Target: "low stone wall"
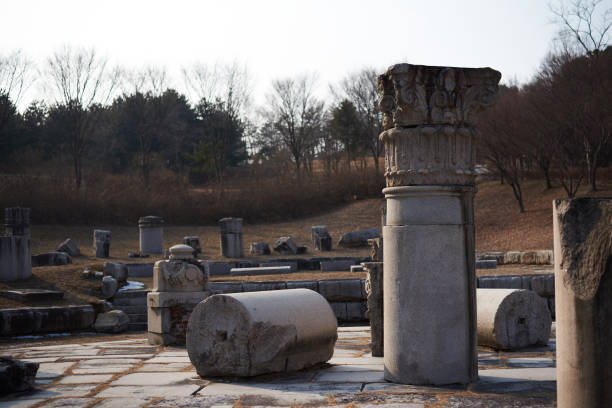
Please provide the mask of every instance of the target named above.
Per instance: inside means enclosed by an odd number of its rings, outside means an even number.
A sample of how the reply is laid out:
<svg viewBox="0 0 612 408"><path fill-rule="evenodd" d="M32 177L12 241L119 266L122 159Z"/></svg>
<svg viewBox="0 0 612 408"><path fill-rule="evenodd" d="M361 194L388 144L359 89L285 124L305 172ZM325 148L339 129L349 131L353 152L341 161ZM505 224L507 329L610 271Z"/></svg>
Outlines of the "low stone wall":
<svg viewBox="0 0 612 408"><path fill-rule="evenodd" d="M71 331L89 329L95 321L96 313L91 305L84 305L82 306L31 307L27 308L4 309L0 310L0 336L9 336Z"/></svg>
<svg viewBox="0 0 612 408"><path fill-rule="evenodd" d="M313 257L311 258L272 258L255 261L248 260L240 261L201 261L203 266L210 276L229 275L232 268L270 267L275 266L290 266L292 272L307 270L313 271L350 270L350 265L358 265L362 262L366 262L370 261L370 257Z"/></svg>
<svg viewBox="0 0 612 408"><path fill-rule="evenodd" d="M553 250L539 250L537 251L521 251L492 252L476 254L476 260L496 260L498 265L511 264L524 264L547 265L554 265Z"/></svg>

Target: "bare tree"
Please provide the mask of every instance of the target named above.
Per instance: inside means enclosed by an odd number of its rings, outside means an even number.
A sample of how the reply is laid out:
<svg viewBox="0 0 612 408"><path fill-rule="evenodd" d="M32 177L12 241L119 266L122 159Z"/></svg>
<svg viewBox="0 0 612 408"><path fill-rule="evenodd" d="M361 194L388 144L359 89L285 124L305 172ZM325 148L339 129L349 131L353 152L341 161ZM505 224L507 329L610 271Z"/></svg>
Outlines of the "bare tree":
<svg viewBox="0 0 612 408"><path fill-rule="evenodd" d="M95 105L107 104L114 93L119 82L121 73L119 69L111 69L106 58L99 56L94 49L74 48L65 45L61 50L54 53L46 62L45 73L50 85L49 91L54 97L57 104L63 105L70 111L70 129L65 130L68 137L68 149L73 165L76 187L80 188L82 181L82 160L92 128L92 123L96 120Z"/></svg>
<svg viewBox="0 0 612 408"><path fill-rule="evenodd" d="M612 27L612 8L605 9L601 12L600 21L596 21L600 5L605 4L604 0L573 0L566 6L562 0L559 0L557 5L548 5L552 12L556 17L557 22L561 27L559 35L561 40L566 43L574 42L586 55L596 55L607 47L609 40L609 34Z"/></svg>
<svg viewBox="0 0 612 408"><path fill-rule="evenodd" d="M262 112L267 122L273 124L274 128L278 135L280 141L291 154L298 179L300 175L300 170L307 154L315 149L323 120L325 107L324 102L317 99L314 94L316 75L302 75L296 78L289 78L273 81L272 90L267 96L267 105Z"/></svg>
<svg viewBox="0 0 612 408"><path fill-rule="evenodd" d="M148 65L141 68L124 72L121 87L124 93L140 93L144 94L149 93L152 95L157 96L162 95L170 86L170 82L167 71L165 67L157 67Z"/></svg>
<svg viewBox="0 0 612 408"><path fill-rule="evenodd" d="M21 50L17 50L5 55L0 55L0 95L7 95L16 106L19 102L23 94L34 81L33 72L33 62L23 54Z"/></svg>
<svg viewBox="0 0 612 408"><path fill-rule="evenodd" d="M346 77L340 82L339 89L332 88L332 93L341 99L345 98L351 101L356 108L363 124L365 138L364 142L365 146L370 152L374 160L377 175L379 171L379 158L385 148L380 141L379 136L382 131L382 117L378 107L378 101L377 78L376 70L372 68L365 68L357 72L351 74Z"/></svg>

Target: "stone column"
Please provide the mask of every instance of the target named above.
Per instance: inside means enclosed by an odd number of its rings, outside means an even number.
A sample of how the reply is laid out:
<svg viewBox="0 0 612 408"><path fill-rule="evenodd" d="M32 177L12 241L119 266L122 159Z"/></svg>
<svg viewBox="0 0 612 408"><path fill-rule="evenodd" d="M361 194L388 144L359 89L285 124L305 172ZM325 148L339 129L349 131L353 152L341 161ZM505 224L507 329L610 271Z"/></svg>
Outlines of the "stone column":
<svg viewBox="0 0 612 408"><path fill-rule="evenodd" d="M244 249L242 231L242 218L224 218L219 220L221 236L221 251L223 256L229 258L244 258Z"/></svg>
<svg viewBox="0 0 612 408"><path fill-rule="evenodd" d="M559 407L612 407L612 222L612 199L596 198L576 198L553 201L553 222L554 244L557 365L557 402Z"/></svg>
<svg viewBox="0 0 612 408"><path fill-rule="evenodd" d="M163 227L164 221L163 217L153 216L140 217L138 222L139 228L139 232L140 252L143 254L149 253L156 254L161 254L163 251Z"/></svg>
<svg viewBox="0 0 612 408"><path fill-rule="evenodd" d="M26 236L29 240L30 236L30 208L16 207L5 208L5 230L7 236Z"/></svg>
<svg viewBox="0 0 612 408"><path fill-rule="evenodd" d="M472 69L399 64L391 67L378 80L380 103L385 131L379 136L386 149L385 175L387 188L383 189L387 202L386 224L383 231L384 247L384 347L385 379L395 382L413 384L466 383L477 379L477 354L474 253L473 196L475 192L474 150L473 143L476 133L472 125L475 113L492 104L496 94L500 73L489 68Z"/></svg>
<svg viewBox="0 0 612 408"><path fill-rule="evenodd" d="M384 327L383 322L384 318L383 307L383 262L365 262L361 264L367 273L365 286L367 295L367 316L370 322L371 332L371 352L373 357L382 357L384 354L383 342L384 336Z"/></svg>
<svg viewBox="0 0 612 408"><path fill-rule="evenodd" d="M108 258L110 254L110 241L111 231L107 230L99 230L95 229L93 235L93 244L95 252L95 257L100 258Z"/></svg>

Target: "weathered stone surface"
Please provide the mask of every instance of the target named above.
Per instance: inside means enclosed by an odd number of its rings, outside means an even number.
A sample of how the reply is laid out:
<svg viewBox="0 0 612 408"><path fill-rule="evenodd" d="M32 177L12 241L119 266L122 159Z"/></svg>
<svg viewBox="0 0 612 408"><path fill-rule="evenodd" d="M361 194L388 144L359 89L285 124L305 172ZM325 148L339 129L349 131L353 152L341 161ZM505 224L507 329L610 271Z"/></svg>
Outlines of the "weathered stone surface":
<svg viewBox="0 0 612 408"><path fill-rule="evenodd" d="M365 289L367 294L367 316L370 322L371 332L371 346L372 356L381 358L384 354L384 327L383 300L384 296L383 287L383 262L370 262L362 264L367 273L365 285Z"/></svg>
<svg viewBox="0 0 612 408"><path fill-rule="evenodd" d="M390 67L378 80L384 132L379 136L386 150L385 167L387 210L386 225L383 230L385 272L384 276L385 380L411 384L468 383L477 379L473 196L475 192L474 145L476 131L473 127L475 114L493 103L501 73L488 68L479 69L399 64ZM442 339L453 339L441 347L437 346Z"/></svg>
<svg viewBox="0 0 612 408"><path fill-rule="evenodd" d="M280 237L275 241L273 245L273 249L278 252L285 255L290 254L297 254L299 249L291 237Z"/></svg>
<svg viewBox="0 0 612 408"><path fill-rule="evenodd" d="M224 257L231 258L244 258L244 251L242 229L242 218L224 218L219 220L221 235L221 253Z"/></svg>
<svg viewBox="0 0 612 408"><path fill-rule="evenodd" d="M128 269L127 265L122 263L116 262L104 262L104 273L108 276L115 278L118 282L123 283L127 281L128 275Z"/></svg>
<svg viewBox="0 0 612 408"><path fill-rule="evenodd" d="M127 314L120 310L111 310L113 311L98 314L96 318L94 325L94 329L99 332L112 333L119 333L127 330L130 320Z"/></svg>
<svg viewBox="0 0 612 408"><path fill-rule="evenodd" d="M364 271L364 267L360 265L351 265L350 268L350 272L362 272Z"/></svg>
<svg viewBox="0 0 612 408"><path fill-rule="evenodd" d="M85 305L82 306L33 307L12 309L4 309L0 310L0 336L17 335L24 335L34 333L38 333L61 332L86 329L90 327L93 323L95 319L95 313L91 305Z"/></svg>
<svg viewBox="0 0 612 408"><path fill-rule="evenodd" d="M476 261L475 265L476 269L497 269L497 261L495 260L476 260Z"/></svg>
<svg viewBox="0 0 612 408"><path fill-rule="evenodd" d="M521 277L523 285L523 289L531 290L537 293L541 296L547 297L554 296L555 288L554 278L554 274L538 274L536 275L524 275Z"/></svg>
<svg viewBox="0 0 612 408"><path fill-rule="evenodd" d="M29 362L24 362L6 357L0 357L0 396L5 395L10 393L26 391L34 388L34 381L39 367L39 363Z"/></svg>
<svg viewBox="0 0 612 408"><path fill-rule="evenodd" d="M381 238L375 238L367 240L369 245L370 245L370 257L372 262L383 262L383 239Z"/></svg>
<svg viewBox="0 0 612 408"><path fill-rule="evenodd" d="M477 289L478 344L498 349L513 350L536 345L546 345L550 334L551 324L551 318L546 299L539 296L534 292L528 290L512 289Z"/></svg>
<svg viewBox="0 0 612 408"><path fill-rule="evenodd" d="M157 254L161 254L163 249L163 232L164 218L157 216L145 216L138 219L140 241L139 242L141 254L152 253Z"/></svg>
<svg viewBox="0 0 612 408"><path fill-rule="evenodd" d="M21 236L30 238L30 208L19 207L4 208L4 221L5 231L7 236Z"/></svg>
<svg viewBox="0 0 612 408"><path fill-rule="evenodd" d="M62 299L64 292L60 291L53 290L39 289L14 289L8 290L0 291L0 296L20 301L36 301L53 300Z"/></svg>
<svg viewBox="0 0 612 408"><path fill-rule="evenodd" d="M331 237L327 229L327 226L321 225L323 226L312 226L311 229L312 239L312 243L314 250L325 251L332 251L332 244Z"/></svg>
<svg viewBox="0 0 612 408"><path fill-rule="evenodd" d="M194 250L194 257L197 257L197 255L202 253L200 241L200 238L196 236L185 236L183 240L183 243L193 248Z"/></svg>
<svg viewBox="0 0 612 408"><path fill-rule="evenodd" d="M271 253L268 243L264 242L255 242L251 244L250 249L250 254L261 255L267 255Z"/></svg>
<svg viewBox="0 0 612 408"><path fill-rule="evenodd" d="M154 263L131 263L126 265L128 269L128 277L152 277L153 275Z"/></svg>
<svg viewBox="0 0 612 408"><path fill-rule="evenodd" d="M33 255L31 258L31 263L33 267L46 266L55 266L71 264L73 259L67 253L63 252L50 252L37 255Z"/></svg>
<svg viewBox="0 0 612 408"><path fill-rule="evenodd" d="M242 288L243 292L251 292L270 291L286 289L286 282L282 281L276 282L242 282Z"/></svg>
<svg viewBox="0 0 612 408"><path fill-rule="evenodd" d="M308 280L304 281L286 281L287 289L295 289L300 288L309 289L318 292L318 281L314 280Z"/></svg>
<svg viewBox="0 0 612 408"><path fill-rule="evenodd" d="M167 261L157 261L154 268L153 291L160 292L203 291L208 289L208 277L205 271L201 269L201 265L195 261L187 262L180 260L171 260Z"/></svg>
<svg viewBox="0 0 612 408"><path fill-rule="evenodd" d="M111 231L105 230L94 230L93 235L93 245L95 252L95 256L99 258L105 258L109 257L110 251L110 241Z"/></svg>
<svg viewBox="0 0 612 408"><path fill-rule="evenodd" d="M368 246L368 240L370 239L379 238L380 236L378 229L374 228L362 230L349 232L344 234L340 239L337 246L346 247L353 247Z"/></svg>
<svg viewBox="0 0 612 408"><path fill-rule="evenodd" d="M612 406L612 289L612 205L612 200L603 198L574 198L576 199L554 200L553 205L554 257L555 265L555 291L557 366L558 404L560 408L571 407Z"/></svg>
<svg viewBox="0 0 612 408"><path fill-rule="evenodd" d="M0 281L12 281L26 279L32 276L31 242L29 236L20 236L0 236Z"/></svg>
<svg viewBox="0 0 612 408"><path fill-rule="evenodd" d="M190 358L200 376L250 376L267 373L298 370L329 360L332 356L337 334L337 322L327 301L317 293L306 289L291 289L263 293L259 292L219 295L211 296L197 306L190 317L187 335L187 347Z"/></svg>
<svg viewBox="0 0 612 408"><path fill-rule="evenodd" d="M71 256L71 257L78 256L80 255L80 251L78 247L74 241L69 238L60 244L56 250L58 252L64 252Z"/></svg>
<svg viewBox="0 0 612 408"><path fill-rule="evenodd" d="M94 310L96 314L110 312L114 307L112 303L106 300L97 300L99 301L90 302L90 303Z"/></svg>
<svg viewBox="0 0 612 408"><path fill-rule="evenodd" d="M242 282L213 282L210 287L212 292L216 294L231 293L238 293L243 291L243 287Z"/></svg>
<svg viewBox="0 0 612 408"><path fill-rule="evenodd" d="M244 276L259 275L282 274L286 274L291 273L291 266L277 266L275 267L263 267L241 268L232 268L230 272L231 276Z"/></svg>
<svg viewBox="0 0 612 408"><path fill-rule="evenodd" d="M357 261L352 259L344 260L346 259L334 259L336 260L324 261L320 261L321 268L321 272L336 271L349 271L352 265L357 264Z"/></svg>
<svg viewBox="0 0 612 408"><path fill-rule="evenodd" d="M507 275L505 276L482 276L477 279L478 284L478 288L490 288L513 289L523 289L523 282L520 276Z"/></svg>
<svg viewBox="0 0 612 408"><path fill-rule="evenodd" d="M102 280L102 284L101 288L103 296L107 299L112 298L117 292L119 286L118 285L118 281L114 278L110 276L105 276Z"/></svg>
<svg viewBox="0 0 612 408"><path fill-rule="evenodd" d="M331 302L346 301L361 301L365 299L365 282L360 279L326 279L319 281L319 293L326 299Z"/></svg>

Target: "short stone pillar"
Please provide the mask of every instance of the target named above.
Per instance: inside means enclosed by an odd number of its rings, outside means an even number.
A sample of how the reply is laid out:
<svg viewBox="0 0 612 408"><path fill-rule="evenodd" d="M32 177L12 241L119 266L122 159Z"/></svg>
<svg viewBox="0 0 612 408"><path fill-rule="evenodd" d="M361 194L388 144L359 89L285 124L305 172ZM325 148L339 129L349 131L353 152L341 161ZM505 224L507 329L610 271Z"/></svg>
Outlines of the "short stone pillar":
<svg viewBox="0 0 612 408"><path fill-rule="evenodd" d="M0 281L11 281L27 279L32 276L31 239L30 238L30 208L14 207L12 208L5 208L5 226L6 236L0 236Z"/></svg>
<svg viewBox="0 0 612 408"><path fill-rule="evenodd" d="M183 244L170 247L170 259L155 262L153 281L153 290L147 294L148 340L150 344L173 345L184 345L188 320L195 306L211 294L209 290L209 278L206 272L198 262L194 259L192 247Z"/></svg>
<svg viewBox="0 0 612 408"><path fill-rule="evenodd" d="M361 264L367 273L365 285L367 296L367 316L370 322L371 332L371 348L372 356L376 357L380 357L384 356L384 331L383 294L383 262L365 262Z"/></svg>
<svg viewBox="0 0 612 408"><path fill-rule="evenodd" d="M200 238L196 236L185 236L184 239L184 244L189 246L193 248L194 250L194 257L197 257L197 255L202 253L200 241Z"/></svg>
<svg viewBox="0 0 612 408"><path fill-rule="evenodd" d="M328 361L332 357L337 336L337 321L331 307L325 298L317 292L307 289L287 289L281 290L222 294L214 295L199 304L193 312L189 320L187 336L187 348L190 359L200 376L253 376L267 373L295 371Z"/></svg>
<svg viewBox="0 0 612 408"><path fill-rule="evenodd" d="M6 236L24 236L30 239L30 208L18 207L12 207L10 208L4 208L4 214L5 228Z"/></svg>
<svg viewBox="0 0 612 408"><path fill-rule="evenodd" d="M221 252L224 257L231 258L244 258L244 249L242 231L242 218L224 218L219 220L221 236Z"/></svg>
<svg viewBox="0 0 612 408"><path fill-rule="evenodd" d="M557 367L557 403L560 408L579 407L612 407L612 199L596 198L573 198L553 201L553 222L554 246Z"/></svg>
<svg viewBox="0 0 612 408"><path fill-rule="evenodd" d="M385 167L387 211L383 235L384 243L384 351L385 379L394 382L412 384L433 384L466 383L477 379L477 356L473 198L475 191L474 150L473 141L477 134L473 126L474 114L493 103L501 74L489 68L473 69L399 64L391 67L378 78L379 106L383 114L384 132L379 136L386 149Z"/></svg>
<svg viewBox="0 0 612 408"><path fill-rule="evenodd" d="M515 289L484 289L477 289L477 321L478 345L491 347L495 349L514 350L530 346L546 345L550 336L552 321L547 300L531 290Z"/></svg>
<svg viewBox="0 0 612 408"><path fill-rule="evenodd" d="M110 254L110 243L111 231L107 230L99 230L95 229L93 233L93 244L95 252L95 257L102 258L108 258Z"/></svg>
<svg viewBox="0 0 612 408"><path fill-rule="evenodd" d="M323 251L332 251L332 240L330 235L327 229L327 226L322 225L320 226L311 226L312 244L314 250Z"/></svg>
<svg viewBox="0 0 612 408"><path fill-rule="evenodd" d="M139 230L140 252L143 254L151 253L152 254L161 254L163 251L163 230L164 220L162 217L154 216L146 216L139 218L138 222Z"/></svg>

